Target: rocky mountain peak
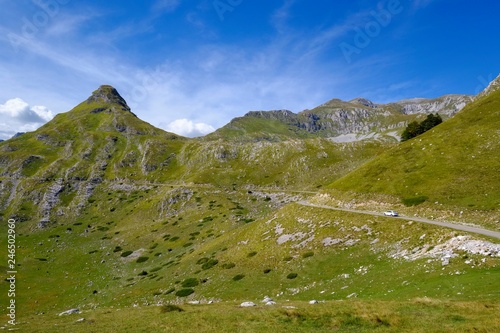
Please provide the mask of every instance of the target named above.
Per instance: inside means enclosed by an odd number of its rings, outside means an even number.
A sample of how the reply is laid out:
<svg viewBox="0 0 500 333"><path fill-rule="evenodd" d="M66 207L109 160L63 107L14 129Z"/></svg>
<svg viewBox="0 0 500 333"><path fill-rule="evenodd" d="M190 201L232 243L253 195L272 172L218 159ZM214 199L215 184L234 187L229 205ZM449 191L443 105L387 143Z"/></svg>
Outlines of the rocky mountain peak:
<svg viewBox="0 0 500 333"><path fill-rule="evenodd" d="M376 108L377 106L376 104L369 100L364 98L356 98L348 102L353 103L355 103L360 104L367 107L372 108Z"/></svg>
<svg viewBox="0 0 500 333"><path fill-rule="evenodd" d="M87 99L87 103L94 103L92 102L111 104L117 104L121 106L125 109L130 111L130 109L126 102L118 92L115 88L109 85L101 85L98 89L93 92L91 96Z"/></svg>

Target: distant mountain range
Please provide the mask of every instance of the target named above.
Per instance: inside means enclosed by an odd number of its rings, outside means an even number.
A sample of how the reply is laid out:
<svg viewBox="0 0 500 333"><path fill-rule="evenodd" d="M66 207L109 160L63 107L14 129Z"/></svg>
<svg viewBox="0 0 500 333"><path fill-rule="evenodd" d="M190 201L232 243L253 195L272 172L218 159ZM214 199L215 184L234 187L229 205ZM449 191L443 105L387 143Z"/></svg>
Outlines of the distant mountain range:
<svg viewBox="0 0 500 333"><path fill-rule="evenodd" d="M358 98L348 102L334 99L311 110L307 110L296 114L287 110L263 111L255 111L249 112L243 117L233 119L230 123L215 132L207 136L207 139L214 139L223 138L255 140L263 139L272 140L280 140L290 138L325 137L339 141L354 140L369 137L386 137L398 138L402 128L406 126L408 122L431 113L437 113L446 118L452 117L474 98L467 95L446 95L439 98L433 99L418 98L386 104L376 104L366 99Z"/></svg>

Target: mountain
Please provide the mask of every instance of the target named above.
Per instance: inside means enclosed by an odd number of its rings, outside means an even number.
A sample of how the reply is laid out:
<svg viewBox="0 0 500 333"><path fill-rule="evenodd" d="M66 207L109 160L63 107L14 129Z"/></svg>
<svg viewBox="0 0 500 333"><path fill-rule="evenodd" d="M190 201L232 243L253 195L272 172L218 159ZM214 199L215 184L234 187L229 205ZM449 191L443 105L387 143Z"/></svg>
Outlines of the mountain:
<svg viewBox="0 0 500 333"><path fill-rule="evenodd" d="M496 316L500 286L500 247L489 238L447 228L408 220L414 213L429 218L459 214L467 222L498 230L498 159L500 90L475 99L455 115L419 137L401 143L394 137L406 121L426 116L414 112L454 113L468 97L445 97L434 100L415 100L379 105L361 98L346 102L334 99L320 107L297 114L286 110L249 112L208 137L188 139L163 131L137 118L114 88L103 85L85 101L37 130L0 143L0 217L15 220L17 285L16 302L20 330L32 332L145 331L210 331L223 326L222 331L260 331L255 322L264 321L260 327L288 327L284 331L333 330L358 331L403 331L400 325L412 326L417 312L419 324L424 316L434 331L437 309L443 313L439 322L459 328L477 312L474 324ZM420 203L414 211L401 211L406 216L395 218L367 214L366 210L407 209L401 202ZM12 280L1 280L0 293L8 295ZM237 305L251 300L260 305L248 311ZM277 306L261 306L261 299L273 298ZM0 237L0 249L8 250L8 237ZM69 309L79 309L79 315L58 315ZM334 207L358 208L364 212L338 210ZM7 223L0 223L0 231L9 234Z"/></svg>
<svg viewBox="0 0 500 333"><path fill-rule="evenodd" d="M287 110L261 111L253 111L240 118L233 119L230 123L213 133L207 136L207 139L215 139L228 138L232 140L245 140L249 141L262 140L275 141L286 140L290 138L299 138L318 137L331 138L335 141L340 142L361 140L367 138L375 138L389 140L399 139L399 134L407 123L431 113L439 113L446 118L453 116L472 100L472 96L462 95L446 95L435 99L425 99L421 98L401 101L387 104L376 104L364 98L357 98L347 102L337 99L331 100L311 110L306 110L297 114Z"/></svg>
<svg viewBox="0 0 500 333"><path fill-rule="evenodd" d="M377 193L393 195L404 201L410 202L415 199L454 206L485 210L500 210L500 144L500 131L500 92L497 78L488 88L456 115L422 135L407 141L387 151L363 166L330 185L336 189L364 193Z"/></svg>
<svg viewBox="0 0 500 333"><path fill-rule="evenodd" d="M5 215L19 220L36 221L41 228L77 217L90 206L94 198L110 188L131 187L147 184L210 184L227 188L260 186L308 189L322 186L344 175L385 149L388 144L377 142L354 143L347 146L310 135L306 132L303 139L299 136L284 135L278 140L240 140L238 135L220 140L206 139L187 139L157 128L139 119L130 109L118 92L112 86L101 86L86 100L68 112L59 114L54 119L37 130L8 140L0 144L0 203ZM271 137L276 136L276 128L285 126L278 120L293 113L285 111L276 111L277 116L265 118L250 116L242 118L257 121L255 130Z"/></svg>
<svg viewBox="0 0 500 333"><path fill-rule="evenodd" d="M102 86L86 100L68 112L57 115L54 119L37 130L2 142L0 148L1 206L21 220L39 218L42 227L58 216L69 215L74 216L84 207L98 185L104 182L118 182L122 180L158 180L177 170L175 157L186 139L158 129L136 117L116 90L109 86ZM67 207L60 207L60 201L71 202Z"/></svg>

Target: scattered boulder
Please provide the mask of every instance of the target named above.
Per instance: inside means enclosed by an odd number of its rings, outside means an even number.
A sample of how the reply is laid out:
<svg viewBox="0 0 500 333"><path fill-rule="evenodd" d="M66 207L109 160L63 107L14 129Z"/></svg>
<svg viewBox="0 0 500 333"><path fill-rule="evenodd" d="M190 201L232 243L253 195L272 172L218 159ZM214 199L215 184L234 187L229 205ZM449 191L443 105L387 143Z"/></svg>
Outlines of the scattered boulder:
<svg viewBox="0 0 500 333"><path fill-rule="evenodd" d="M264 303L271 302L274 300L268 296L265 296L263 300L261 301Z"/></svg>
<svg viewBox="0 0 500 333"><path fill-rule="evenodd" d="M66 315L74 314L76 313L80 313L80 310L78 308L74 308L74 309L67 310L60 313L59 316Z"/></svg>
<svg viewBox="0 0 500 333"><path fill-rule="evenodd" d="M240 304L240 307L253 307L258 306L255 303L251 302L244 302Z"/></svg>
<svg viewBox="0 0 500 333"><path fill-rule="evenodd" d="M313 300L309 301L309 304L316 304L320 303L316 300Z"/></svg>
<svg viewBox="0 0 500 333"><path fill-rule="evenodd" d="M272 305L276 305L276 302L275 302L271 300L271 301L266 302L265 305L268 306Z"/></svg>

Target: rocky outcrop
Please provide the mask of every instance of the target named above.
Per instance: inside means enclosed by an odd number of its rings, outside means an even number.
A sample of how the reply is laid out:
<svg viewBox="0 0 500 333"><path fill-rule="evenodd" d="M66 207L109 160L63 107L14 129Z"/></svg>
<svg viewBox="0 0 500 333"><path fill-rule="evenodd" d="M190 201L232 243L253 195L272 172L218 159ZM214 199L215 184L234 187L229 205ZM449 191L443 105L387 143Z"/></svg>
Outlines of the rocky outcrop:
<svg viewBox="0 0 500 333"><path fill-rule="evenodd" d="M47 227L50 223L50 219L53 208L58 204L59 200L59 195L64 188L62 179L57 179L53 184L49 186L44 194L41 202L40 207L42 218L39 222L38 227L43 228Z"/></svg>
<svg viewBox="0 0 500 333"><path fill-rule="evenodd" d="M491 82L490 83L481 93L477 95L477 98L479 98L490 94L495 91L500 90L500 74L496 79Z"/></svg>
<svg viewBox="0 0 500 333"><path fill-rule="evenodd" d="M426 99L420 98L405 100L388 104L377 104L365 98L357 98L347 102L338 99L334 99L312 110L306 110L297 114L287 110L259 111L248 112L243 118L247 117L259 118L279 121L288 126L297 128L306 132L324 137L334 137L349 134L365 134L373 132L378 133L394 129L402 128L418 114L426 115L433 113L438 113L446 117L450 117L457 113L468 103L472 100L472 96L462 95L446 95L435 99ZM401 121L401 115L408 116L408 121ZM238 127L242 128L242 122L238 121ZM233 126L231 121L228 127Z"/></svg>
<svg viewBox="0 0 500 333"><path fill-rule="evenodd" d="M93 93L86 101L88 104L93 103L117 104L123 107L123 110L130 111L130 109L126 102L120 95L116 89L111 86L107 85L102 85L95 91ZM100 108L92 109L91 113L98 113L103 111L107 108Z"/></svg>
<svg viewBox="0 0 500 333"><path fill-rule="evenodd" d="M466 104L472 101L473 97L465 95L448 95L433 99L428 99L418 98L400 101L395 104L398 105L402 108L402 114L423 114L438 113L450 117L452 116L464 108Z"/></svg>

